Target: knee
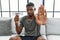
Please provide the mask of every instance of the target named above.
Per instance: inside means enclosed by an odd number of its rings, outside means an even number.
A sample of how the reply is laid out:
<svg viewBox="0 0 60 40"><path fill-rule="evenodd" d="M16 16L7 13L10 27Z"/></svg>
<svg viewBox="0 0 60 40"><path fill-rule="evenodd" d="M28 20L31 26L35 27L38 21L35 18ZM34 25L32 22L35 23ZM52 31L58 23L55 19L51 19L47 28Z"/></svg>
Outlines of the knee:
<svg viewBox="0 0 60 40"><path fill-rule="evenodd" d="M16 40L14 39L16 38L12 37L8 40Z"/></svg>
<svg viewBox="0 0 60 40"><path fill-rule="evenodd" d="M38 37L37 40L44 40L46 39L42 37Z"/></svg>
<svg viewBox="0 0 60 40"><path fill-rule="evenodd" d="M8 40L22 40L21 37L12 37Z"/></svg>

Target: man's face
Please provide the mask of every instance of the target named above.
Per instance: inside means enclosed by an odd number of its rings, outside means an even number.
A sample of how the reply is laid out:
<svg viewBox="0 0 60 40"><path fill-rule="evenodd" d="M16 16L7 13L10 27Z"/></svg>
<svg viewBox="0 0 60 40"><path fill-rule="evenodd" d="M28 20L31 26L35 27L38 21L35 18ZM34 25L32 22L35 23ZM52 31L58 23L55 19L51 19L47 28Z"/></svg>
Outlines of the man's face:
<svg viewBox="0 0 60 40"><path fill-rule="evenodd" d="M31 6L27 6L27 10L28 16L33 16L34 14L34 8Z"/></svg>

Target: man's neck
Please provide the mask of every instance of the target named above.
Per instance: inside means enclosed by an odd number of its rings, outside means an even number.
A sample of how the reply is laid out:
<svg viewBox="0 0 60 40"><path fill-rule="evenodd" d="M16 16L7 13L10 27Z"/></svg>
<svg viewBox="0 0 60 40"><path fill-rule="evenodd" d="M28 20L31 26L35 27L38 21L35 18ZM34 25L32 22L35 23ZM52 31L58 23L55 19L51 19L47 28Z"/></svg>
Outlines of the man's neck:
<svg viewBox="0 0 60 40"><path fill-rule="evenodd" d="M30 18L31 20L34 19L34 14L33 16L29 16L29 20Z"/></svg>

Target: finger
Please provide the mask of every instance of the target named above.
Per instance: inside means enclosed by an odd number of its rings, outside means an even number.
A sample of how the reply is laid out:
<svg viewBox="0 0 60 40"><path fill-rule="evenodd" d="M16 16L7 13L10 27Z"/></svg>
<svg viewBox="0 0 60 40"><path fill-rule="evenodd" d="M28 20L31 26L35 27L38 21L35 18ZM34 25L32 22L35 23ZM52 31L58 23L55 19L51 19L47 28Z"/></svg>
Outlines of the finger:
<svg viewBox="0 0 60 40"><path fill-rule="evenodd" d="M44 7L45 6L41 5L38 10L38 16L44 15Z"/></svg>
<svg viewBox="0 0 60 40"><path fill-rule="evenodd" d="M47 13L46 9L45 8L44 12Z"/></svg>
<svg viewBox="0 0 60 40"><path fill-rule="evenodd" d="M44 15L47 16L47 12L48 11L44 10Z"/></svg>
<svg viewBox="0 0 60 40"><path fill-rule="evenodd" d="M38 8L38 13L42 12L41 11L41 7Z"/></svg>
<svg viewBox="0 0 60 40"><path fill-rule="evenodd" d="M41 15L41 7L39 7L38 12L38 16Z"/></svg>
<svg viewBox="0 0 60 40"><path fill-rule="evenodd" d="M42 5L40 5L40 7L38 9L39 13L42 9Z"/></svg>

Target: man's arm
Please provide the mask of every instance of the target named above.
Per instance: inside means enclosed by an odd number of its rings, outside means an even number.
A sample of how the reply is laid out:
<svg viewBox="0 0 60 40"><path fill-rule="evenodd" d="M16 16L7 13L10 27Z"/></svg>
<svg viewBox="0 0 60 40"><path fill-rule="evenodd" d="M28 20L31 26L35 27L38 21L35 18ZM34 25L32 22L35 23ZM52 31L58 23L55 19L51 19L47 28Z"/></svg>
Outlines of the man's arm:
<svg viewBox="0 0 60 40"><path fill-rule="evenodd" d="M19 16L17 14L14 19L16 28L16 31L19 35L22 31L22 27L21 27L17 24L19 24Z"/></svg>
<svg viewBox="0 0 60 40"><path fill-rule="evenodd" d="M22 31L22 27L19 26L17 21L16 23L15 21L16 29L16 31L19 35Z"/></svg>
<svg viewBox="0 0 60 40"><path fill-rule="evenodd" d="M39 26L40 25L46 24L47 18L47 13L43 6L44 5L41 5L38 10L38 15L35 16L36 20L36 22Z"/></svg>

